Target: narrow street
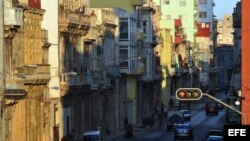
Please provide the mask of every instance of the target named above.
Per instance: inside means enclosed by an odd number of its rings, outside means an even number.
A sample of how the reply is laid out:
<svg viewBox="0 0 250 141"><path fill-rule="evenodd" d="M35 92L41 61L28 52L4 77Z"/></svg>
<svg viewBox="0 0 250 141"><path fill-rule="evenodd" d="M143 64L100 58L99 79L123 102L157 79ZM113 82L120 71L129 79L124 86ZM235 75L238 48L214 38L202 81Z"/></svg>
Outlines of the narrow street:
<svg viewBox="0 0 250 141"><path fill-rule="evenodd" d="M212 115L212 114L207 116L205 112L205 103L210 100L206 97L205 97L198 101L194 104L191 105L191 119L190 124L194 129L194 137L193 141L204 141L206 140L206 136L209 130L214 129L223 129L223 125L225 124L225 116L226 110L224 107L221 111L220 110L218 115ZM166 121L165 121L162 127L162 129L156 128L149 129L145 129L145 131L138 131L133 134L135 134L135 138L130 139L126 139L122 136L116 139L118 141L124 140L125 141L174 141L174 131L167 131L166 126ZM222 93L220 93L215 96L221 98L225 98L225 95ZM184 107L184 105L182 109L186 109Z"/></svg>

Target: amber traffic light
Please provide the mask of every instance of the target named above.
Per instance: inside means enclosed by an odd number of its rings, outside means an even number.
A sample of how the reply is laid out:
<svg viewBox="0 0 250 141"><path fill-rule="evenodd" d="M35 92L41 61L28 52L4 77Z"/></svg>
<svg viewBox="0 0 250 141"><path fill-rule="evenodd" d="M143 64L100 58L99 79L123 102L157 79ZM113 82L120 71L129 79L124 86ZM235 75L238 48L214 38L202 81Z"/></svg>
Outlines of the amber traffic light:
<svg viewBox="0 0 250 141"><path fill-rule="evenodd" d="M199 100L202 96L202 91L198 88L180 88L176 91L176 95L177 99L182 100Z"/></svg>

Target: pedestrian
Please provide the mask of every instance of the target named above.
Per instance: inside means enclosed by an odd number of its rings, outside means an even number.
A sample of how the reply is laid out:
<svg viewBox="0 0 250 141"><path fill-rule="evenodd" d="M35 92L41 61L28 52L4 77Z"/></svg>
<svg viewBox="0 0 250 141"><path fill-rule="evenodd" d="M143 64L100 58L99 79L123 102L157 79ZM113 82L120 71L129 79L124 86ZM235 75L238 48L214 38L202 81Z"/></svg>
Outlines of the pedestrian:
<svg viewBox="0 0 250 141"><path fill-rule="evenodd" d="M124 128L126 131L128 124L128 120L127 116L125 116L124 121Z"/></svg>
<svg viewBox="0 0 250 141"><path fill-rule="evenodd" d="M167 112L168 110L166 104L164 107L164 118L167 118Z"/></svg>
<svg viewBox="0 0 250 141"><path fill-rule="evenodd" d="M130 124L128 124L127 130L125 136L125 138L129 138L134 137L133 130L133 126L130 122Z"/></svg>
<svg viewBox="0 0 250 141"><path fill-rule="evenodd" d="M97 130L101 132L101 123L100 121L97 125Z"/></svg>
<svg viewBox="0 0 250 141"><path fill-rule="evenodd" d="M110 130L108 126L105 127L106 135L110 135Z"/></svg>

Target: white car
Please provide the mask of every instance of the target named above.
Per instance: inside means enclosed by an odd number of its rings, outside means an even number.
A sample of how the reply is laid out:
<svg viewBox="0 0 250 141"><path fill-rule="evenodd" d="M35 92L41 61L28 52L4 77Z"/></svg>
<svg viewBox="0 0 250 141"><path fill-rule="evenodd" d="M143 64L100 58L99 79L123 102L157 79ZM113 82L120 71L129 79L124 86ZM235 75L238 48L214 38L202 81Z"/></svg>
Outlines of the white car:
<svg viewBox="0 0 250 141"><path fill-rule="evenodd" d="M83 133L82 141L102 141L103 140L101 136L101 132L99 131L87 131Z"/></svg>

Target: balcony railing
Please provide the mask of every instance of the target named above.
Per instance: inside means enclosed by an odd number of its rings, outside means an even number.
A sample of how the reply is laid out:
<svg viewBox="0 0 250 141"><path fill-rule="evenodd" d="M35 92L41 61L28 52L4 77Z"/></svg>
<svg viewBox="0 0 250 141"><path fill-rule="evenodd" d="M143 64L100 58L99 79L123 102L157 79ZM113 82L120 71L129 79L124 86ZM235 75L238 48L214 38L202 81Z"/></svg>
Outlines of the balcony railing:
<svg viewBox="0 0 250 141"><path fill-rule="evenodd" d="M80 73L75 75L63 74L61 76L61 83L59 84L64 85L83 85L96 86L96 83L99 87L99 85L104 84L104 77L103 72L99 71L93 71L95 72L84 73Z"/></svg>
<svg viewBox="0 0 250 141"><path fill-rule="evenodd" d="M68 28L71 28L83 30L88 30L90 27L91 23L95 23L96 22L91 22L94 20L90 17L92 16L84 15L80 14L80 13L67 10L63 11L60 11L59 16L59 30L62 31Z"/></svg>
<svg viewBox="0 0 250 141"><path fill-rule="evenodd" d="M18 72L13 75L19 77L17 78L22 78L21 81L26 81L28 83L47 83L50 79L51 78L50 73L50 65L48 64L32 64L34 65L29 65L21 67L16 68L15 71Z"/></svg>
<svg viewBox="0 0 250 141"><path fill-rule="evenodd" d="M102 22L106 24L110 24L117 25L115 18L116 19L117 18L113 12L108 10L102 10Z"/></svg>
<svg viewBox="0 0 250 141"><path fill-rule="evenodd" d="M144 0L144 5L143 3L142 9L147 10L153 10L155 6L154 2L151 0Z"/></svg>
<svg viewBox="0 0 250 141"><path fill-rule="evenodd" d="M92 80L91 75L90 73L80 73L82 74L72 75L62 74L61 76L61 80L60 84L63 85L90 85L92 84Z"/></svg>
<svg viewBox="0 0 250 141"><path fill-rule="evenodd" d="M84 40L87 41L92 42L96 40L97 40L98 33L98 29L96 28L90 28L87 34L84 36Z"/></svg>

